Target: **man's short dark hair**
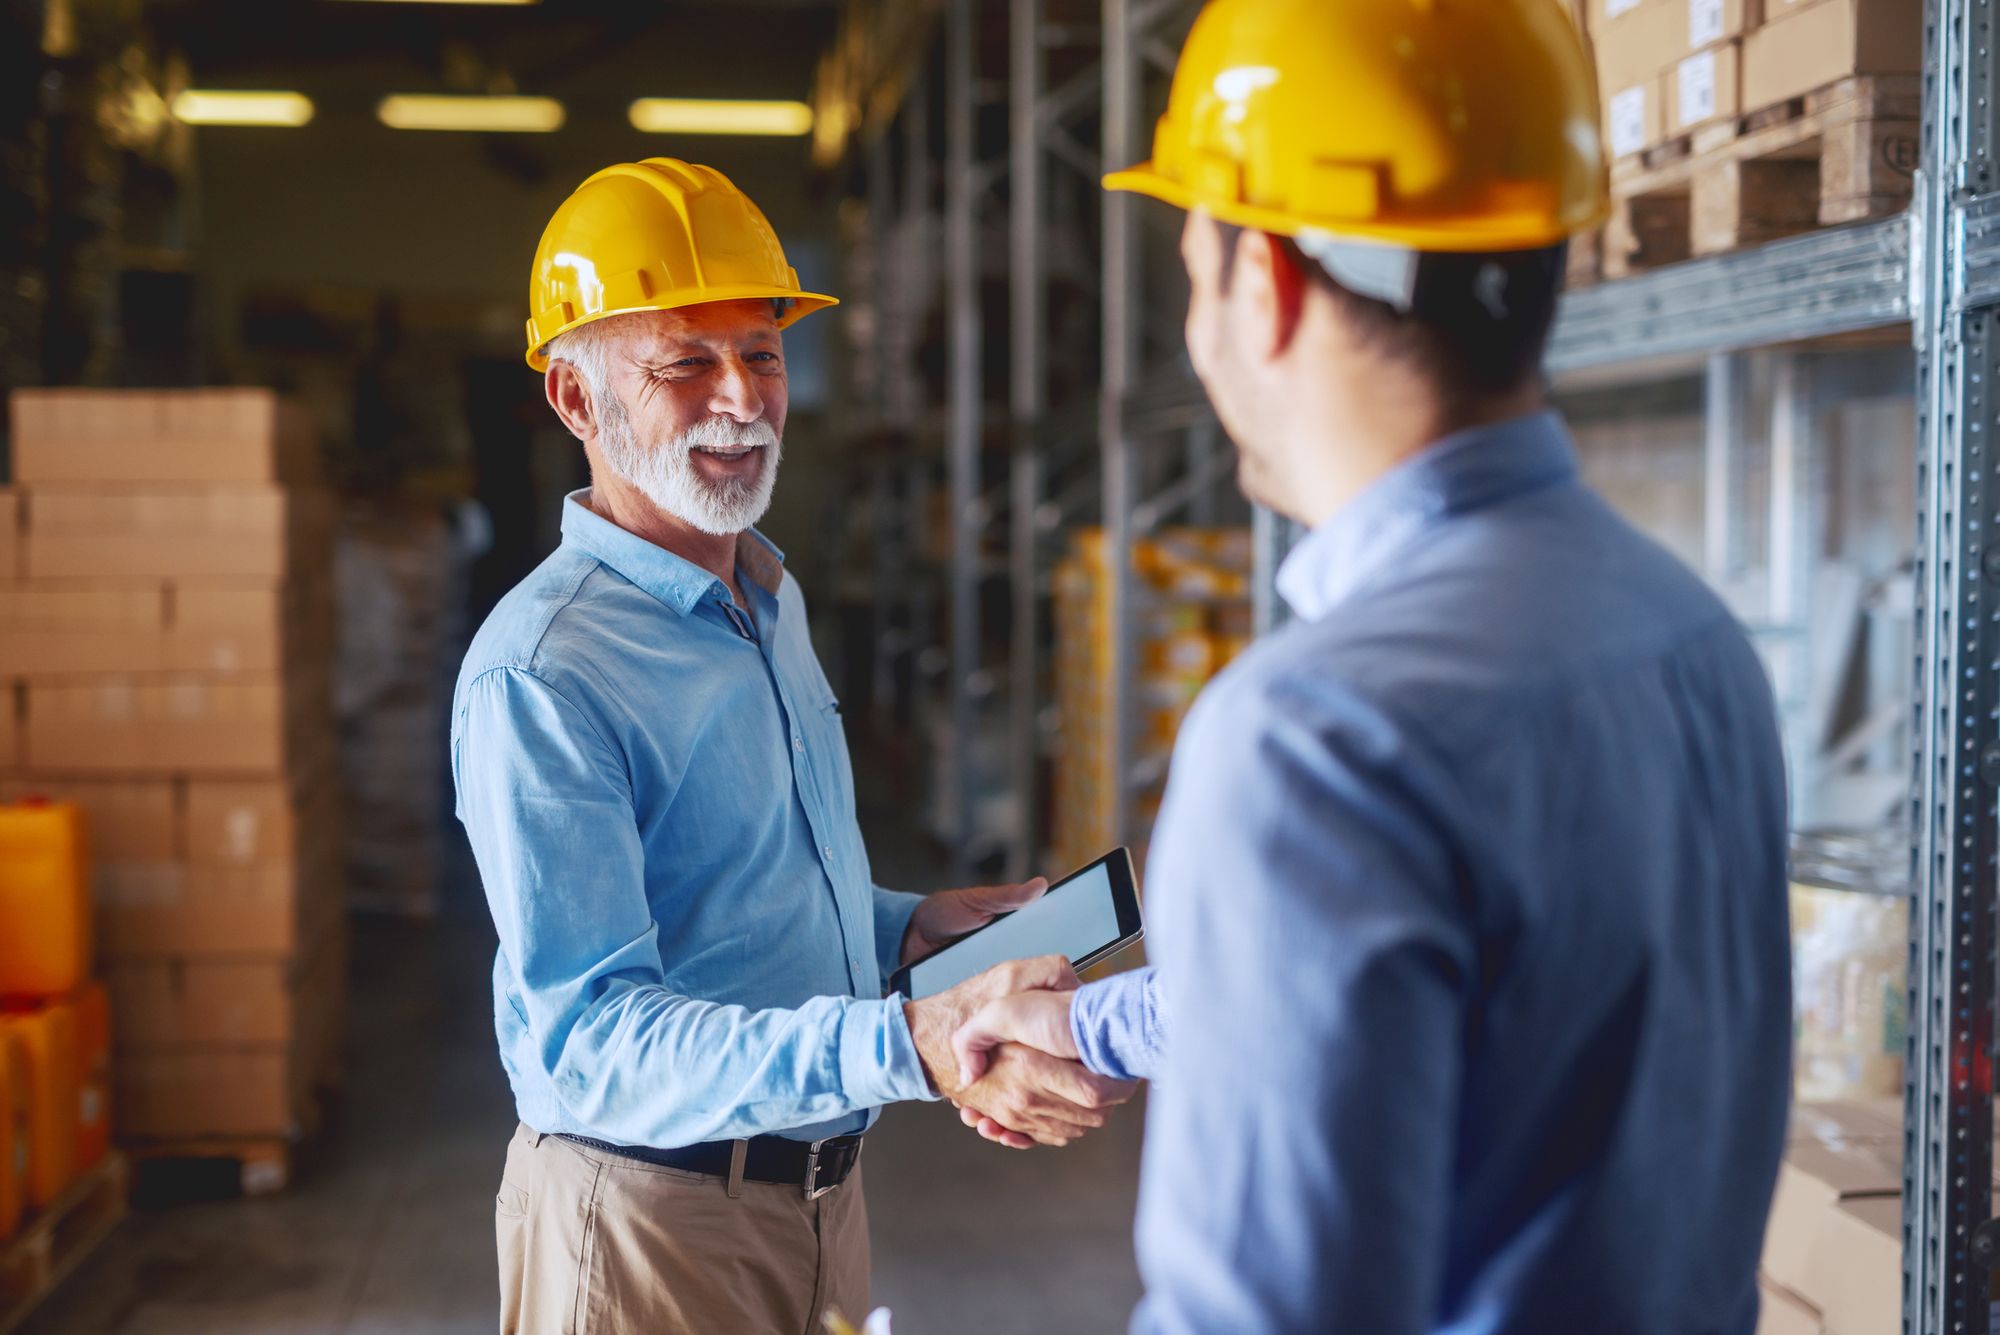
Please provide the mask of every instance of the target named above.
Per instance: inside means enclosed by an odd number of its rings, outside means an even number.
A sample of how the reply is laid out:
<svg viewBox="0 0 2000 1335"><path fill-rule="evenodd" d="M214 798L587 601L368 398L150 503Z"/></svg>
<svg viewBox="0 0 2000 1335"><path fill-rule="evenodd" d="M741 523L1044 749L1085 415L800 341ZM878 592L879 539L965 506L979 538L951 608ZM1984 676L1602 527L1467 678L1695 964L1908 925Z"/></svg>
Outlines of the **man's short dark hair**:
<svg viewBox="0 0 2000 1335"><path fill-rule="evenodd" d="M1519 390L1539 374L1565 271L1567 244L1522 251L1423 254L1417 270L1410 310L1406 312L1386 302L1349 290L1289 238L1279 237L1280 247L1311 283L1333 297L1362 339L1397 360L1416 366L1450 408ZM1243 228L1217 221L1221 244L1221 286L1227 292Z"/></svg>

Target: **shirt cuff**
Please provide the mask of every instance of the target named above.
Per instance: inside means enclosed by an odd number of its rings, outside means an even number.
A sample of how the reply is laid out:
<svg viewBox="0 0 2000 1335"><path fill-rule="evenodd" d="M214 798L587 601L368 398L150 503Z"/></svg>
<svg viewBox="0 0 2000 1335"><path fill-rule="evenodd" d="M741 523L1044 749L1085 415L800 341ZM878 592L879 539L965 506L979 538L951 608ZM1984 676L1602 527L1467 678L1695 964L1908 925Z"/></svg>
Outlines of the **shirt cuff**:
<svg viewBox="0 0 2000 1335"><path fill-rule="evenodd" d="M848 1006L840 1042L841 1083L848 1098L860 1107L877 1107L902 1101L936 1101L940 1096L932 1090L903 1011L904 999L898 994L879 1001L859 1000Z"/></svg>
<svg viewBox="0 0 2000 1335"><path fill-rule="evenodd" d="M1071 1034L1084 1066L1095 1074L1119 1080L1153 1079L1158 1071L1165 1042L1165 1023L1161 1013L1154 969L1148 967L1111 976L1083 986L1075 993L1070 1010Z"/></svg>

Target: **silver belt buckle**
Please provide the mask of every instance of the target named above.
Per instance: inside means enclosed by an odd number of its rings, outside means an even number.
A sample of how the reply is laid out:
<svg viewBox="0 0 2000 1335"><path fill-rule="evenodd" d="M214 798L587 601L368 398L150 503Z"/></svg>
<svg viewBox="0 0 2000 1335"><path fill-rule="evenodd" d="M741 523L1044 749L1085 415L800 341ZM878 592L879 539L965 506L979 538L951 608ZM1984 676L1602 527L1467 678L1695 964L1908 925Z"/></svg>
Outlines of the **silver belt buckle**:
<svg viewBox="0 0 2000 1335"><path fill-rule="evenodd" d="M831 1185L822 1187L817 1184L821 1150L826 1141L823 1139L810 1143L803 1186L805 1198L809 1201L817 1200L834 1189Z"/></svg>

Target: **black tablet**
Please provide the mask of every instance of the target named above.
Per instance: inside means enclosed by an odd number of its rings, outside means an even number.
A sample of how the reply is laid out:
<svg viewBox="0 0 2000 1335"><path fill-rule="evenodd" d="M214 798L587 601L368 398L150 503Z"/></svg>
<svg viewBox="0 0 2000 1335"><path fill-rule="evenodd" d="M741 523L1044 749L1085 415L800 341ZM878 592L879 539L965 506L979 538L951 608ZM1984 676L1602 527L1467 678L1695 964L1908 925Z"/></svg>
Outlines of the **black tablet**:
<svg viewBox="0 0 2000 1335"><path fill-rule="evenodd" d="M892 975L890 989L912 1000L939 993L1002 962L1051 954L1064 955L1079 972L1141 939L1143 932L1136 882L1128 849L1121 847L1056 883L1040 899L1015 912L1000 917Z"/></svg>

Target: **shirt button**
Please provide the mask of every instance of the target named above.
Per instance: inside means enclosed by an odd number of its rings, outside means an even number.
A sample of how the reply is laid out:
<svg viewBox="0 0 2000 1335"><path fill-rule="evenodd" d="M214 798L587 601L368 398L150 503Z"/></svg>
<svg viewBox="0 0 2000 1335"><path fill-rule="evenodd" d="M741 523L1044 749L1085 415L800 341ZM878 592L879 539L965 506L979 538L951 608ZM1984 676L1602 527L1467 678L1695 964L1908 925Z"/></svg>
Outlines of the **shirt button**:
<svg viewBox="0 0 2000 1335"><path fill-rule="evenodd" d="M834 851L831 845L828 845L823 848L824 857L830 862L834 856Z"/></svg>
<svg viewBox="0 0 2000 1335"><path fill-rule="evenodd" d="M796 735L792 738L795 751L802 753L805 748L801 737Z"/></svg>

